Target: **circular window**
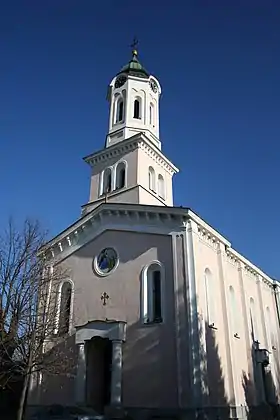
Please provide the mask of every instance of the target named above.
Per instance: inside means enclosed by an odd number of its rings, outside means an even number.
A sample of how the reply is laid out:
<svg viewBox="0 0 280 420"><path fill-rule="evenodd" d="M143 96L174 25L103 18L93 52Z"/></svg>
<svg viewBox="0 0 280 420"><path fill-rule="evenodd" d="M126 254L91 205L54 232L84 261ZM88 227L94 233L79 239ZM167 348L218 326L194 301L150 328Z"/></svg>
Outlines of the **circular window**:
<svg viewBox="0 0 280 420"><path fill-rule="evenodd" d="M94 262L94 267L96 272L100 275L107 275L111 273L117 266L119 261L118 260L118 255L114 248L104 248L100 253L99 255L95 257Z"/></svg>

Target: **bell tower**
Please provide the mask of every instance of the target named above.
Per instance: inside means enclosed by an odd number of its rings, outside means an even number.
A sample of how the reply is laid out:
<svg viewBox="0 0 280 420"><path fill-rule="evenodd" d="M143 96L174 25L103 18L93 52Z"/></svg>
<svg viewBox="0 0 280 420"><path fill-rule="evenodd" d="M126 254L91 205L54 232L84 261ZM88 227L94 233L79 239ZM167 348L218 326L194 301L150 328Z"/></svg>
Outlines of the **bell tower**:
<svg viewBox="0 0 280 420"><path fill-rule="evenodd" d="M139 61L134 42L131 60L118 72L109 85L107 98L109 102L109 127L104 148L84 158L85 162L91 166L91 182L89 202L82 207L82 214L85 214L104 202L127 203L143 205L173 206L173 188L172 183L173 175L179 171L161 151L161 144L159 136L159 101L161 93L161 87L159 81L153 76L149 74Z"/></svg>
<svg viewBox="0 0 280 420"><path fill-rule="evenodd" d="M123 67L118 74L114 77L109 86L107 98L109 102L110 111L109 116L109 127L108 134L106 138L106 147L109 147L134 135L141 132L145 134L153 143L157 147L161 150L161 144L159 138L159 101L161 93L161 88L158 80L153 76L143 67L138 58L138 52L135 48L136 42L133 43L132 57L128 64Z"/></svg>

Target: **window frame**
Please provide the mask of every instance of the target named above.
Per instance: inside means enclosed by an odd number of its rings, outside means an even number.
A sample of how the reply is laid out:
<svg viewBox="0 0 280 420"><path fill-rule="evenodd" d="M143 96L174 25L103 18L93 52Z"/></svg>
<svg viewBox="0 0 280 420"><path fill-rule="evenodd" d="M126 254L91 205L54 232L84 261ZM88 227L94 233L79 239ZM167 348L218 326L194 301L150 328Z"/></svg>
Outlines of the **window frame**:
<svg viewBox="0 0 280 420"><path fill-rule="evenodd" d="M213 292L214 284L213 278L213 274L209 267L206 267L204 271L204 283L205 291L206 319L207 323L210 328L217 329L216 311L215 308Z"/></svg>
<svg viewBox="0 0 280 420"><path fill-rule="evenodd" d="M114 120L114 124L119 124L124 122L125 116L125 101L123 96L122 95L118 95L115 100L115 111ZM121 117L123 118L120 118L120 107L122 107L122 112Z"/></svg>
<svg viewBox="0 0 280 420"><path fill-rule="evenodd" d="M156 173L154 168L150 165L148 169L148 176L149 190L154 192L155 194L156 192Z"/></svg>
<svg viewBox="0 0 280 420"><path fill-rule="evenodd" d="M137 97L134 99L133 106L133 119L141 120L142 118L142 102L141 98ZM137 111L139 112L136 112Z"/></svg>
<svg viewBox="0 0 280 420"><path fill-rule="evenodd" d="M126 188L127 184L127 166L128 168L127 161L125 160L121 160L117 162L114 168L114 180L113 187L114 185L113 191L118 191L123 189ZM124 184L122 187L118 187L117 185L118 181L118 167L123 164L123 168L125 172L124 175Z"/></svg>
<svg viewBox="0 0 280 420"><path fill-rule="evenodd" d="M113 192L114 188L114 174L113 167L109 166L108 165L101 173L100 181L99 196L101 197L105 195L105 194L109 194ZM111 179L111 187L110 191L105 191L105 184L104 184L106 172L110 171Z"/></svg>
<svg viewBox="0 0 280 420"><path fill-rule="evenodd" d="M56 335L60 335L60 315L61 309L62 289L64 284L69 283L71 288L71 300L70 305L69 324L68 331L64 332L63 335L68 334L69 334L72 329L73 316L74 302L74 285L73 281L69 278L60 282L59 287L58 285L56 304L56 317L55 321L54 334Z"/></svg>
<svg viewBox="0 0 280 420"><path fill-rule="evenodd" d="M158 184L158 195L161 199L165 200L166 195L165 186L165 180L162 174L160 173L159 173L157 178Z"/></svg>
<svg viewBox="0 0 280 420"><path fill-rule="evenodd" d="M163 324L165 319L165 272L163 264L159 260L154 260L144 267L141 273L141 288L140 299L141 297L140 311L141 321L143 325L148 325ZM153 284L151 280L151 275L148 271L152 269L151 273L158 271L160 272L160 295L161 311L161 315L158 320L154 315L153 289Z"/></svg>

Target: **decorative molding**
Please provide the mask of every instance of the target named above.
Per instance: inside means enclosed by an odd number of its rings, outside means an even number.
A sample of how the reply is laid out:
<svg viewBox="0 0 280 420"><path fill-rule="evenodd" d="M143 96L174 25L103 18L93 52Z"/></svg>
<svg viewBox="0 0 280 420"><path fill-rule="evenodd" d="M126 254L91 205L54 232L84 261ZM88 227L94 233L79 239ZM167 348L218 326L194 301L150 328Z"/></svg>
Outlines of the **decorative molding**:
<svg viewBox="0 0 280 420"><path fill-rule="evenodd" d="M165 268L163 264L158 260L153 260L142 269L141 274L141 284L140 291L141 289L140 316L140 321L143 326L155 325L159 325L164 324L166 317L166 297L165 272ZM151 316L151 309L154 310L152 300L152 280L149 276L149 270L153 265L158 266L160 271L160 279L161 289L160 287L161 295L161 321L157 322L148 318Z"/></svg>
<svg viewBox="0 0 280 420"><path fill-rule="evenodd" d="M238 258L237 258L228 248L225 253L226 258L227 262L228 262L233 265L238 267L239 269L240 263L240 262Z"/></svg>
<svg viewBox="0 0 280 420"><path fill-rule="evenodd" d="M170 174L173 175L174 173L178 173L180 171L173 165L172 165L170 161L166 159L166 158L162 153L157 150L150 144L145 140L142 140L139 144L139 148L142 150L160 166L166 171Z"/></svg>
<svg viewBox="0 0 280 420"><path fill-rule="evenodd" d="M181 361L182 357L182 351L181 347L182 343L181 336L182 330L180 315L179 284L178 278L177 255L177 243L176 238L177 236L175 232L172 235L172 258L173 256L172 263L173 267L174 295L174 303L175 317L177 321L175 324L176 344L176 349L177 371L178 393L178 403L179 407L182 407L183 394L183 390L182 365ZM183 311L184 316L186 311ZM186 279L183 280L186 281Z"/></svg>
<svg viewBox="0 0 280 420"><path fill-rule="evenodd" d="M81 219L75 224L48 243L41 251L49 261L54 259L53 263L56 264L67 257L106 230L118 230L145 233L143 232L165 235L169 234L174 231L174 227L181 228L183 221L183 215L173 213L164 211L166 207L155 205L153 209L145 208L149 206L139 206L139 209L131 209L127 206L117 204L107 203L96 208Z"/></svg>
<svg viewBox="0 0 280 420"><path fill-rule="evenodd" d="M101 252L108 248L101 249L99 253L100 254L95 255L94 259L93 260L92 267L97 276L101 277L105 277L111 274L118 268L120 260L118 251L117 250L117 249L111 247L110 249L114 251L116 257L116 261L114 266L111 270L107 272L103 272L98 266L98 259Z"/></svg>
<svg viewBox="0 0 280 420"><path fill-rule="evenodd" d="M200 369L199 350L200 346L199 323L197 300L196 279L194 250L193 237L193 232L196 228L195 224L190 218L186 224L186 252L187 280L187 291L189 303L188 309L189 325L189 340L191 349L190 354L191 378L193 386L192 391L193 405L200 406L202 402L202 379Z"/></svg>
<svg viewBox="0 0 280 420"><path fill-rule="evenodd" d="M196 224L198 229L198 227L199 227L207 232L207 234L210 234L216 238L217 238L217 242L219 242L225 246L223 247L231 247L231 243L223 236L206 222L190 209L188 209L188 217L193 220Z"/></svg>
<svg viewBox="0 0 280 420"><path fill-rule="evenodd" d="M200 219L189 210L189 217L196 222L197 226L197 230L200 238L206 243L212 247L218 250L219 244L223 243L225 246L225 254L228 262L239 267L241 269L247 274L255 278L260 277L260 281L265 284L271 287L278 282L271 278L267 275L261 270L231 247L231 243L224 238L216 231Z"/></svg>
<svg viewBox="0 0 280 420"><path fill-rule="evenodd" d="M41 249L40 254L44 254L48 260L55 259L54 263L58 263L57 259L65 258L85 244L106 230L119 230L146 233L150 233L167 235L176 230L184 230L187 226L188 221L191 220L195 229L192 231L205 243L217 250L224 246L226 258L234 265L239 265L239 268L252 277L258 276L261 282L271 287L279 283L267 275L261 270L231 247L231 243L227 240L188 208L118 203L102 203L90 211L67 229L53 239Z"/></svg>
<svg viewBox="0 0 280 420"><path fill-rule="evenodd" d="M91 166L92 166L128 152L140 148L146 152L150 156L167 171L172 174L179 172L178 168L174 166L154 144L149 140L145 134L141 132L133 136L128 139L101 150L93 154L86 156L83 160Z"/></svg>
<svg viewBox="0 0 280 420"><path fill-rule="evenodd" d="M243 269L245 273L257 279L258 274L256 270L250 265L246 264L243 264Z"/></svg>
<svg viewBox="0 0 280 420"><path fill-rule="evenodd" d="M242 255L232 248L231 247L230 252L239 259L241 265L243 270L248 274L252 274L253 276L257 275L259 276L261 281L265 284L270 284L268 285L274 286L272 285L278 282L271 278L260 269Z"/></svg>
<svg viewBox="0 0 280 420"><path fill-rule="evenodd" d="M71 278L70 277L68 278L63 280L55 287L57 288L56 309L55 322L53 334L57 335L59 331L59 320L60 316L61 300L62 288L65 283L69 283L71 287L71 294L70 311L69 326L69 330L66 332L68 333L72 330L73 326L73 321L74 301L74 284Z"/></svg>
<svg viewBox="0 0 280 420"><path fill-rule="evenodd" d="M75 338L76 344L84 344L86 341L98 336L103 338L107 338L112 341L118 340L123 342L126 341L126 321L106 321L94 320L96 321L91 321L84 325L76 326L76 333Z"/></svg>
<svg viewBox="0 0 280 420"><path fill-rule="evenodd" d="M138 139L133 138L133 141L131 137L130 142L126 141L122 141L121 143L118 143L107 148L97 152L84 158L84 161L90 165L91 166L93 166L99 163L121 155L122 156L123 154L136 149L139 147L138 144L139 143Z"/></svg>
<svg viewBox="0 0 280 420"><path fill-rule="evenodd" d="M199 238L208 245L217 250L218 250L219 240L214 234L209 231L208 231L203 227L201 225L197 225L197 230Z"/></svg>

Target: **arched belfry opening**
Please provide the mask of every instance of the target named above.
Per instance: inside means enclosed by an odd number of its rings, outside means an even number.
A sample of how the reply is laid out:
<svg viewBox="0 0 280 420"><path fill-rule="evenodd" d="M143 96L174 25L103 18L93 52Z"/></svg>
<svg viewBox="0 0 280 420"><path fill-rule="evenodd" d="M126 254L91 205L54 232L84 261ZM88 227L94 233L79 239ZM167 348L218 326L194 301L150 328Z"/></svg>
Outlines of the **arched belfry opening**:
<svg viewBox="0 0 280 420"><path fill-rule="evenodd" d="M159 112L158 110L161 93L161 88L158 80L147 71L140 61L138 51L134 47L132 51L132 56L126 65L124 65L112 80L109 86L108 91L107 98L110 104L110 108L109 129L106 140L106 147L110 147L113 143L120 142L131 137L137 133L141 126L141 132L145 134L149 139L154 144L161 150L161 145L159 137Z"/></svg>
<svg viewBox="0 0 280 420"><path fill-rule="evenodd" d="M125 187L126 183L126 166L125 162L119 162L116 168L116 189L121 189Z"/></svg>
<svg viewBox="0 0 280 420"><path fill-rule="evenodd" d="M107 167L103 174L103 178L102 189L101 194L106 194L111 192L112 190L112 169Z"/></svg>
<svg viewBox="0 0 280 420"><path fill-rule="evenodd" d="M90 164L92 170L89 200L82 208L82 215L88 214L97 204L108 203L125 203L147 205L173 206L173 187L172 180L173 176L178 170L161 151L161 143L159 139L159 105L161 93L161 87L159 81L149 73L139 60L138 50L134 49L131 57L127 64L120 69L112 79L108 87L107 96L110 105L109 122L109 130L106 138L104 151L100 151L85 158L86 162Z"/></svg>
<svg viewBox="0 0 280 420"><path fill-rule="evenodd" d="M118 123L123 122L124 118L124 102L123 98L119 98L117 101L116 114L116 123Z"/></svg>
<svg viewBox="0 0 280 420"><path fill-rule="evenodd" d="M134 105L133 110L134 110L133 114L133 118L136 119L141 119L141 100L140 98L136 98L134 101Z"/></svg>

